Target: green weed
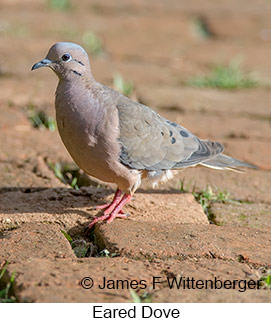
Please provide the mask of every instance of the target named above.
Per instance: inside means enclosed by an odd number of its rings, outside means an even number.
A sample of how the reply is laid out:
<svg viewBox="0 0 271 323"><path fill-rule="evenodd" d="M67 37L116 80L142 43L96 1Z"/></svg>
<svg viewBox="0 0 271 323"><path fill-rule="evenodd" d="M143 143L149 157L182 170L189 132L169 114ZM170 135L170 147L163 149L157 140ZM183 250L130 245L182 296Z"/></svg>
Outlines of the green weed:
<svg viewBox="0 0 271 323"><path fill-rule="evenodd" d="M124 80L123 76L120 74L118 73L114 75L113 81L113 85L116 90L129 97L130 96L132 95L134 91L134 87L132 82L127 82L129 81Z"/></svg>
<svg viewBox="0 0 271 323"><path fill-rule="evenodd" d="M103 257L110 258L117 257L118 255L118 254L113 252L113 253L109 251L109 250L105 248L106 249L101 250L97 255L97 257Z"/></svg>
<svg viewBox="0 0 271 323"><path fill-rule="evenodd" d="M132 300L133 303L152 303L152 295L151 290L153 289L148 290L139 295L133 289L129 289L129 290Z"/></svg>
<svg viewBox="0 0 271 323"><path fill-rule="evenodd" d="M56 130L56 123L54 117L50 116L48 116L45 112L41 110L37 110L35 105L31 104L30 103L27 107L27 111L28 119L34 128L45 129L47 129L53 132L54 131Z"/></svg>
<svg viewBox="0 0 271 323"><path fill-rule="evenodd" d="M265 289L271 289L271 270L268 270L266 274L267 275L262 276L260 279L262 283L262 288Z"/></svg>
<svg viewBox="0 0 271 323"><path fill-rule="evenodd" d="M179 188L181 193L186 193L190 192L190 189L192 184L192 180L190 180L185 186L185 179L183 179L180 183L180 188ZM193 185L192 191L192 195L195 191L195 185Z"/></svg>
<svg viewBox="0 0 271 323"><path fill-rule="evenodd" d="M111 258L116 257L119 255L118 254L114 252L110 252L108 249L104 248L103 250L99 251L92 241L93 241L94 241L94 237L91 242L88 242L83 239L79 237L75 239L72 238L68 233L63 230L61 230L62 233L69 242L74 253L78 258L91 257L100 257Z"/></svg>
<svg viewBox="0 0 271 323"><path fill-rule="evenodd" d="M86 242L86 241L82 239L78 239L74 240L72 238L68 233L63 230L61 230L62 233L69 242L74 253L78 258L91 257L93 254L94 248L92 243L90 242Z"/></svg>
<svg viewBox="0 0 271 323"><path fill-rule="evenodd" d="M212 187L207 187L206 189L198 192L194 192L193 194L195 198L202 207L209 220L211 220L212 215L210 211L211 204L217 202L225 203L231 201L229 198L229 193L225 191L218 190L215 192L210 188Z"/></svg>
<svg viewBox="0 0 271 323"><path fill-rule="evenodd" d="M251 77L246 75L241 71L239 63L233 61L226 66L220 65L213 68L212 73L208 76L197 76L188 81L187 84L198 87L205 87L223 89L231 90L235 89L250 88L254 87L258 85L257 81Z"/></svg>
<svg viewBox="0 0 271 323"><path fill-rule="evenodd" d="M71 244L73 240L68 233L63 230L61 230L62 233Z"/></svg>
<svg viewBox="0 0 271 323"><path fill-rule="evenodd" d="M248 215L241 214L239 216L238 214L238 219L241 221L246 221L248 217L246 216Z"/></svg>
<svg viewBox="0 0 271 323"><path fill-rule="evenodd" d="M104 48L102 40L92 31L87 31L83 34L82 39L83 44L88 51L89 51L92 56L98 56L104 53Z"/></svg>
<svg viewBox="0 0 271 323"><path fill-rule="evenodd" d="M60 11L66 11L71 9L71 4L70 0L48 0L48 6L51 10Z"/></svg>
<svg viewBox="0 0 271 323"><path fill-rule="evenodd" d="M16 302L16 298L15 297L11 295L11 290L15 280L15 273L12 273L12 275L10 279L7 283L5 283L2 281L7 268L8 262L6 262L0 273L0 303L12 303Z"/></svg>
<svg viewBox="0 0 271 323"><path fill-rule="evenodd" d="M86 186L104 187L103 186L103 184L101 184L93 179L92 179L78 167L75 163L71 162L61 163L59 162L53 163L47 159L46 162L49 168L53 171L55 176L62 182L69 185L73 188L77 190L81 187Z"/></svg>
<svg viewBox="0 0 271 323"><path fill-rule="evenodd" d="M215 223L215 216L211 211L211 206L214 202L215 203L239 202L232 199L230 199L230 196L228 192L224 190L224 191L218 189L214 192L211 187L207 186L205 190L197 191L195 186L194 184L191 191L190 189L193 181L189 181L185 186L185 181L183 180L180 184L180 188L179 188L182 193L186 193L190 192L194 197L199 204L201 205L204 212L207 216L209 220L211 223Z"/></svg>
<svg viewBox="0 0 271 323"><path fill-rule="evenodd" d="M76 257L81 258L87 257L92 254L90 252L92 244L82 239L79 240L75 240L71 242L71 246L73 250L74 254L75 252Z"/></svg>
<svg viewBox="0 0 271 323"><path fill-rule="evenodd" d="M192 20L192 24L191 25L193 33L199 38L202 39L209 39L214 37L214 34L210 27L210 26L207 19L205 17L199 16L198 17L194 17Z"/></svg>
<svg viewBox="0 0 271 323"><path fill-rule="evenodd" d="M48 162L49 168L53 171L55 175L59 180L65 184L68 184L73 188L77 190L79 189L78 180L79 169L78 166L72 163L60 164L62 163L56 163L54 164L50 162Z"/></svg>

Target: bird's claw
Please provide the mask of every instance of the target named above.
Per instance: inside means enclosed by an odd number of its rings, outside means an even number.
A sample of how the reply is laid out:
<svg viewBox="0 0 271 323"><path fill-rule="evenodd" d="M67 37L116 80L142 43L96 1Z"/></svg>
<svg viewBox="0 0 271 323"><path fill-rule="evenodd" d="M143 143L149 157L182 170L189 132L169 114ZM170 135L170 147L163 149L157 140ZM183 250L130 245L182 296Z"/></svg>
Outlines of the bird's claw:
<svg viewBox="0 0 271 323"><path fill-rule="evenodd" d="M103 222L110 223L116 218L126 218L130 216L130 214L126 213L125 214L122 210L117 213L116 212L112 212L109 214L105 214L101 216L97 217L94 218L92 222L88 225L88 229L92 229L95 224L99 222Z"/></svg>

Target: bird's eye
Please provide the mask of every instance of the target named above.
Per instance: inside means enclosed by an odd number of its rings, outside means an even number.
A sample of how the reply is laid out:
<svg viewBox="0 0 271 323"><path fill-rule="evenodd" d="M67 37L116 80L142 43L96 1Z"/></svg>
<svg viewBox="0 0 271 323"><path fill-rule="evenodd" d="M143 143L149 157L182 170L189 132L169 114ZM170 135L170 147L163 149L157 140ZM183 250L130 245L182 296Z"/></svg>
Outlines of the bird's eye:
<svg viewBox="0 0 271 323"><path fill-rule="evenodd" d="M62 57L63 62L64 61L66 61L70 60L71 56L68 54L64 54Z"/></svg>

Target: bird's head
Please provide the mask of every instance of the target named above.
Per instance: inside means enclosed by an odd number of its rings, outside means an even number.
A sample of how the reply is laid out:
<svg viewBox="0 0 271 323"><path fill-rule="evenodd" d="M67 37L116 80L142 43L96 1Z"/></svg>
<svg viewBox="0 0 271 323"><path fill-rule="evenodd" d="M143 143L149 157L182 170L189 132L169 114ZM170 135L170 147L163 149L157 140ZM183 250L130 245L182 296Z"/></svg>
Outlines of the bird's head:
<svg viewBox="0 0 271 323"><path fill-rule="evenodd" d="M67 42L58 42L51 47L46 57L40 61L33 65L31 70L35 70L42 67L50 67L57 75L60 79L64 79L69 78L75 76L77 77L86 76L86 74L91 74L90 69L90 65L88 56L85 50L80 46L76 44Z"/></svg>

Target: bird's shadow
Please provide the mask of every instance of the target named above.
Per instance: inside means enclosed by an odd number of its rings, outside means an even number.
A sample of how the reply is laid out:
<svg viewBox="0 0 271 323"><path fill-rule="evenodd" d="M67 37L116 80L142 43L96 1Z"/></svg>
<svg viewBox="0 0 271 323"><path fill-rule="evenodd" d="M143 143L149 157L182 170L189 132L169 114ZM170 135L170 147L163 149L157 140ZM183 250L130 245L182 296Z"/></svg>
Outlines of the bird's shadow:
<svg viewBox="0 0 271 323"><path fill-rule="evenodd" d="M83 187L78 190L71 188L55 187L57 188L31 187L0 187L0 219L8 219L13 220L7 230L16 229L20 224L20 218L22 222L44 222L44 218L49 223L53 223L63 219L62 215L68 214L72 217L74 215L75 220L72 225L68 225L67 234L72 238L74 243L80 241L86 243L89 247L89 253L86 257L96 256L106 247L110 252L117 255L119 251L114 244L106 245L101 236L99 228L101 224L90 229L87 227L91 221L100 211L90 211L93 207L104 203L110 201L114 193L113 189L109 188L89 186L91 187ZM137 192L145 194L181 194L180 190L172 189L161 190L147 189L141 189ZM25 219L29 216L28 220ZM134 198L136 199L136 193ZM78 222L78 216L80 219Z"/></svg>
<svg viewBox="0 0 271 323"><path fill-rule="evenodd" d="M108 196L113 194L114 190L110 188L100 188L92 186L88 187L83 187L78 190L72 188L54 187L56 188L36 187L0 187L0 197L1 201L0 206L0 214L17 214L38 213L54 215L57 214L73 213L88 218L92 215L87 212L96 206L109 201ZM181 194L180 190L174 189L140 189L136 192L144 194ZM86 211L81 209L85 207ZM134 197L136 200L136 193Z"/></svg>

